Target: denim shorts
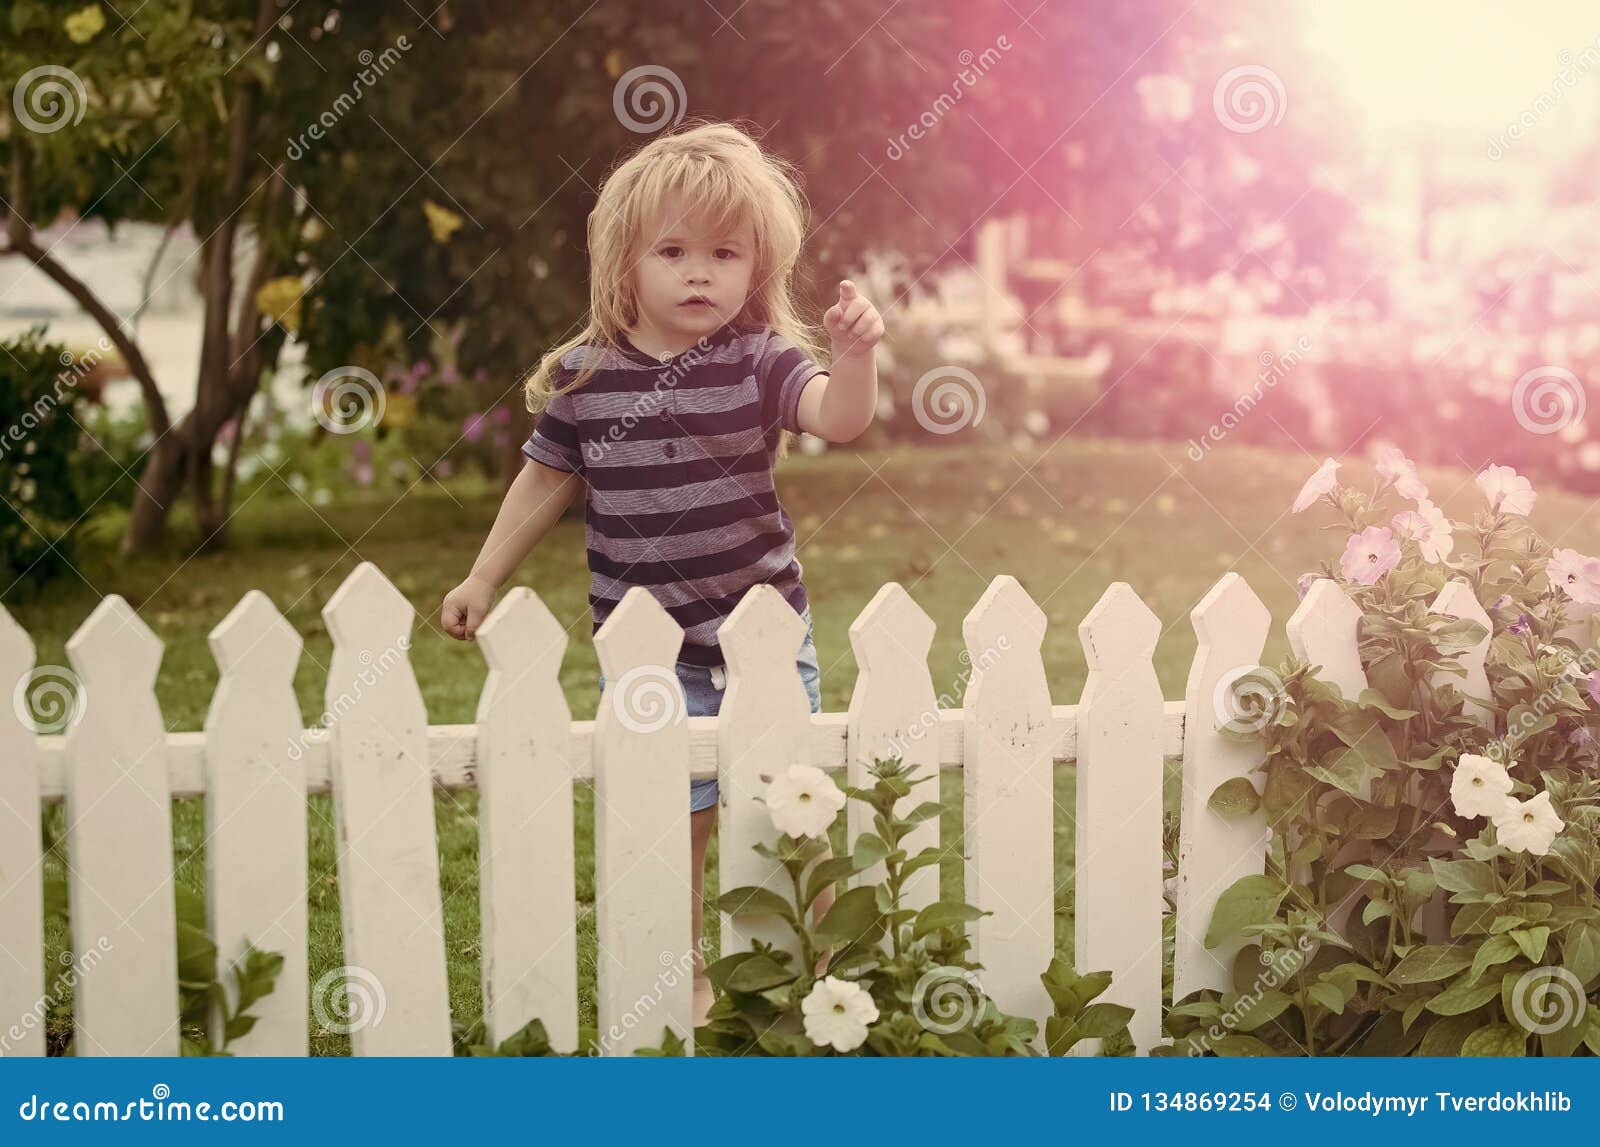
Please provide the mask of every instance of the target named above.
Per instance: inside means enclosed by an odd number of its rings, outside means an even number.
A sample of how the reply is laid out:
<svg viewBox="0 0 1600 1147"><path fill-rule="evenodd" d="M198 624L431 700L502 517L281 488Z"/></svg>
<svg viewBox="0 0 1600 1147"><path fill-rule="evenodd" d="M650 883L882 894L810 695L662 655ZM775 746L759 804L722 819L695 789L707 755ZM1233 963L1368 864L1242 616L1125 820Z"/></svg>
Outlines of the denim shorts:
<svg viewBox="0 0 1600 1147"><path fill-rule="evenodd" d="M684 691L688 716L714 716L719 712L726 687L726 669L687 664L680 661L674 667ZM821 712L820 669L814 641L811 611L808 607L802 615L806 623L806 635L797 655L797 667L813 713ZM690 780L690 812L696 812L716 806L719 798L719 786L715 778ZM599 688L603 692L606 678L602 671L599 675Z"/></svg>

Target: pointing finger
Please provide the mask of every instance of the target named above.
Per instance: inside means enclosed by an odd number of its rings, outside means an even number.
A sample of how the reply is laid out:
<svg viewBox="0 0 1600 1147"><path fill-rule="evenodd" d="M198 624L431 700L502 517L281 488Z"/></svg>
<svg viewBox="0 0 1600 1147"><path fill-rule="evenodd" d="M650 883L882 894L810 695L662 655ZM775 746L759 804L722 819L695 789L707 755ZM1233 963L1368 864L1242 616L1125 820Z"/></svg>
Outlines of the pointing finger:
<svg viewBox="0 0 1600 1147"><path fill-rule="evenodd" d="M840 284L839 296L841 303L847 304L852 301L857 297L857 291L855 286L851 280L842 280Z"/></svg>

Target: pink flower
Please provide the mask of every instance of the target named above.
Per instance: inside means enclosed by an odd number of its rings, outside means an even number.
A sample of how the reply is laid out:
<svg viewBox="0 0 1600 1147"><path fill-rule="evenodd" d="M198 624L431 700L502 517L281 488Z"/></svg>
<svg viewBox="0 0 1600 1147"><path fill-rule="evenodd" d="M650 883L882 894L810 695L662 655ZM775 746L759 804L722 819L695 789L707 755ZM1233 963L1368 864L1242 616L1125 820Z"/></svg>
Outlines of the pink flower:
<svg viewBox="0 0 1600 1147"><path fill-rule="evenodd" d="M462 436L466 441L474 443L480 440L487 426L487 417L480 413L469 414L464 420L462 427Z"/></svg>
<svg viewBox="0 0 1600 1147"><path fill-rule="evenodd" d="M1570 599L1581 604L1592 605L1600 604L1600 558L1588 557L1570 549L1556 547L1552 552L1546 571L1552 586L1559 586Z"/></svg>
<svg viewBox="0 0 1600 1147"><path fill-rule="evenodd" d="M1377 472L1384 480L1394 483L1397 491L1401 496L1419 501L1428 498L1428 490L1419 477L1414 463L1393 445L1383 444L1376 448Z"/></svg>
<svg viewBox="0 0 1600 1147"><path fill-rule="evenodd" d="M447 385L451 385L459 381L459 374L457 368L453 365L448 365L440 372L440 382Z"/></svg>
<svg viewBox="0 0 1600 1147"><path fill-rule="evenodd" d="M1291 512L1296 513L1302 512L1323 496L1338 487L1336 473L1340 464L1332 458L1326 458L1323 462L1303 486L1292 505Z"/></svg>
<svg viewBox="0 0 1600 1147"><path fill-rule="evenodd" d="M1393 518L1392 525L1401 538L1417 542L1425 560L1436 563L1444 560L1453 551L1453 535L1450 528L1450 523L1439 509L1429 500L1423 498L1418 501L1418 510L1401 511Z"/></svg>
<svg viewBox="0 0 1600 1147"><path fill-rule="evenodd" d="M498 406L491 413L491 417L497 425L504 426L509 424L511 417L511 413L510 409L504 406Z"/></svg>
<svg viewBox="0 0 1600 1147"><path fill-rule="evenodd" d="M1517 474L1514 468L1492 464L1476 476L1476 482L1493 508L1509 514L1526 515L1530 513L1536 496L1528 479Z"/></svg>
<svg viewBox="0 0 1600 1147"><path fill-rule="evenodd" d="M358 464L370 462L372 454L372 447L371 442L365 439L355 439L351 445L351 456Z"/></svg>
<svg viewBox="0 0 1600 1147"><path fill-rule="evenodd" d="M1364 585L1373 585L1400 561L1400 548L1389 527L1369 526L1359 534L1351 535L1341 559L1341 571L1347 580Z"/></svg>

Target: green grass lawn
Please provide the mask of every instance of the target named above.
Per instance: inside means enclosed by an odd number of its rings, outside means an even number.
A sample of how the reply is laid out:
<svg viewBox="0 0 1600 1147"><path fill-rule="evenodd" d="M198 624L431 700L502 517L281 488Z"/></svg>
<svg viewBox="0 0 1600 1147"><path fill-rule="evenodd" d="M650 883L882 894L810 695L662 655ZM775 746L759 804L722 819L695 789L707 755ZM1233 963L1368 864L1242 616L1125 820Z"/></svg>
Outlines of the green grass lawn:
<svg viewBox="0 0 1600 1147"><path fill-rule="evenodd" d="M1344 535L1319 531L1320 511L1290 518L1287 506L1318 460L1302 455L1229 446L1194 464L1180 446L1070 440L1032 453L982 448L792 457L780 469L780 494L794 519L815 623L824 710L847 709L855 674L847 628L883 582L899 581L937 623L930 661L936 690L961 696L961 621L996 574L1014 574L1050 617L1044 656L1056 704L1078 700L1086 671L1075 628L1112 581L1128 581L1164 623L1155 663L1166 697L1181 699L1195 643L1188 612L1221 574L1238 570L1265 601L1275 619L1266 659L1273 663L1288 651L1281 627L1296 603L1295 576L1339 555ZM345 576L363 559L377 563L418 608L419 620L411 653L432 723L471 723L486 670L478 649L443 637L436 623L440 598L468 568L498 506L495 490L460 487L350 493L315 509L279 483L241 506L228 550L188 557L179 552L129 559L91 549L77 558L78 576L3 602L37 641L39 664L65 664L64 641L104 594L122 593L167 644L156 692L171 730L200 729L218 676L205 637L247 589L263 588L306 639L296 685L306 723L318 721L331 646L320 611ZM453 1015L469 1023L480 1015L475 795L441 793L436 804ZM573 514L542 543L515 580L535 589L572 634L561 679L575 717L589 718L598 703L581 520ZM330 800L310 798L311 978L343 963ZM592 791L582 787L576 805L582 1022L594 1023ZM1543 490L1533 519L1549 539L1588 552L1600 550L1600 519L1589 516L1590 499ZM175 854L179 881L200 889L204 875L204 814L199 801L182 801L175 810ZM1059 907L1070 909L1073 778L1065 767L1057 773L1057 885ZM1429 469L1422 474L1448 515L1468 519L1482 501L1465 470ZM958 849L941 874L947 894L960 895L962 876ZM53 920L46 936L52 960L70 944L61 920ZM321 1032L312 1040L317 1053L344 1054L348 1040ZM52 1014L52 1043L65 1041L69 1013L64 1000ZM1060 913L1057 939L1071 951L1071 913ZM1370 468L1352 463L1342 476L1370 486ZM943 796L959 804L959 777L946 775ZM959 831L959 813L946 815L945 840ZM51 829L64 828L59 806L49 813ZM714 843L707 892L716 892Z"/></svg>

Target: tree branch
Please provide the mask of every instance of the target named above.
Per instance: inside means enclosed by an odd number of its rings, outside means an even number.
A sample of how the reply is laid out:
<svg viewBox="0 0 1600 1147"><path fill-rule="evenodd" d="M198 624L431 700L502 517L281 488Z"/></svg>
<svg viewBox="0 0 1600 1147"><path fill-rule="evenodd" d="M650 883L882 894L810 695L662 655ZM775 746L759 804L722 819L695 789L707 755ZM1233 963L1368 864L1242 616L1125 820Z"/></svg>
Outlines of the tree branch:
<svg viewBox="0 0 1600 1147"><path fill-rule="evenodd" d="M141 389L152 430L159 439L172 428L167 407L140 348L124 331L120 320L83 281L74 275L37 242L31 222L26 217L31 194L32 152L26 138L14 138L11 198L6 226L7 245L0 249L0 255L21 255L27 258L73 298L100 326L116 348Z"/></svg>

